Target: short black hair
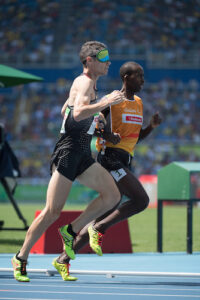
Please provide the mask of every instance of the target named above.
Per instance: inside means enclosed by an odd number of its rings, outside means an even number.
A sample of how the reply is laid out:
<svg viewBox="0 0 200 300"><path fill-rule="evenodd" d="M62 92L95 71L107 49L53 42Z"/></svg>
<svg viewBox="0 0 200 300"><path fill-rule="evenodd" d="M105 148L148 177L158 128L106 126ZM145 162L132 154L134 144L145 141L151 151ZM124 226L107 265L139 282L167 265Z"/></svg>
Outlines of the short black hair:
<svg viewBox="0 0 200 300"><path fill-rule="evenodd" d="M124 76L126 75L130 75L135 72L137 72L140 67L141 69L141 65L140 65L137 63L133 61L130 61L125 63L120 67L120 71L119 71L121 79L122 79L123 82L124 80Z"/></svg>

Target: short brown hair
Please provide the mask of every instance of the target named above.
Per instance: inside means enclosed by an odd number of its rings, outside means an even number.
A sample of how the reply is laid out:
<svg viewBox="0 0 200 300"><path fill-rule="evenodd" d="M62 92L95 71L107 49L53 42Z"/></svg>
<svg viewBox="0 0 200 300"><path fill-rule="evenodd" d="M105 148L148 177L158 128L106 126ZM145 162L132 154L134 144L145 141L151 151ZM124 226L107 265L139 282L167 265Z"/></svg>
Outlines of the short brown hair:
<svg viewBox="0 0 200 300"><path fill-rule="evenodd" d="M87 56L94 56L101 50L107 48L107 46L103 43L96 41L89 41L85 43L82 46L79 54L81 62L84 64L85 64Z"/></svg>

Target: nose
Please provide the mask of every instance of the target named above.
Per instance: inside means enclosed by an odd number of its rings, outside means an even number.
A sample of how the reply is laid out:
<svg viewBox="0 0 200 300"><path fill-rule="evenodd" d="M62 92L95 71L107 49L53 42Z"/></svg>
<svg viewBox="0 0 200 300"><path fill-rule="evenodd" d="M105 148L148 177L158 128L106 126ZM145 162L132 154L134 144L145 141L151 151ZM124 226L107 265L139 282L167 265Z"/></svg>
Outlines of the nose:
<svg viewBox="0 0 200 300"><path fill-rule="evenodd" d="M109 61L105 63L108 64L106 65L110 66L111 62Z"/></svg>

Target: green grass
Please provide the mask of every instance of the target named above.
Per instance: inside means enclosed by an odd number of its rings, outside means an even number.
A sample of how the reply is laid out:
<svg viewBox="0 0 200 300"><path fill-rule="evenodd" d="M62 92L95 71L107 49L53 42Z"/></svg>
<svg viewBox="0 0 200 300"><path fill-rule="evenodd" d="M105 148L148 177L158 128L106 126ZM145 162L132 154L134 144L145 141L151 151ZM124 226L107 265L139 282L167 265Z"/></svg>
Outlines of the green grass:
<svg viewBox="0 0 200 300"><path fill-rule="evenodd" d="M154 208L149 208L143 212L129 219L129 226L133 249L133 252L156 252L157 228L157 210ZM186 212L187 214L186 206L165 206L163 210L164 214L163 217L163 252L180 251L186 251ZM0 231L0 253L15 253L22 246L26 231ZM0 209L1 215L0 220L4 220L4 227L22 227L22 223L18 218L13 208L10 204L0 204ZM193 251L200 251L200 208L195 207L193 213ZM43 206L35 205L26 205L19 205L22 212L30 225L34 217L35 211L43 208ZM64 208L66 210L82 210L86 206L77 206L69 205Z"/></svg>
<svg viewBox="0 0 200 300"><path fill-rule="evenodd" d="M186 238L187 216L187 211L186 206L164 206L163 211L163 252L169 252L186 251ZM133 250L135 252L157 252L157 208L149 208L143 212L130 218L129 221L129 228L130 228ZM193 251L200 251L200 208L194 207L193 212Z"/></svg>

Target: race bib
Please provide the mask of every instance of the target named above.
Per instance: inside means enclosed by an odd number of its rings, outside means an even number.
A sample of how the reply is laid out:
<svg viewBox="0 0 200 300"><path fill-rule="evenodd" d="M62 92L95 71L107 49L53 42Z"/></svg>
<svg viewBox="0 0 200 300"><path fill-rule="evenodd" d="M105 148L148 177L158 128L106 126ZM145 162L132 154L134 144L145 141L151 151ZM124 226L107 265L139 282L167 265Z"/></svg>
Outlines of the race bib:
<svg viewBox="0 0 200 300"><path fill-rule="evenodd" d="M117 182L123 178L123 177L127 175L127 174L123 168L116 170L110 172L112 176L115 180Z"/></svg>

